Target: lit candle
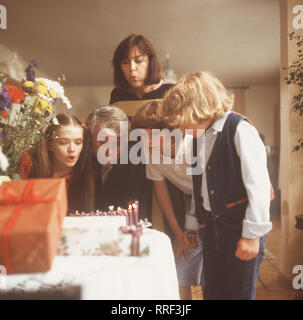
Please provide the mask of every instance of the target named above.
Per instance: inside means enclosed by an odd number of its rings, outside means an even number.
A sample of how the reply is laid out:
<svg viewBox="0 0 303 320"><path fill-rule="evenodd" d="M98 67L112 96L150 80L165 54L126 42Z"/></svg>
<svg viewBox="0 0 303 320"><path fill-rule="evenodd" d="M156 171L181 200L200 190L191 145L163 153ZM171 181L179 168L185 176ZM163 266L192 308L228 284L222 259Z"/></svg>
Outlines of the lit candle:
<svg viewBox="0 0 303 320"><path fill-rule="evenodd" d="M114 210L113 212L114 206L109 206L109 215L112 215L110 216L114 215Z"/></svg>
<svg viewBox="0 0 303 320"><path fill-rule="evenodd" d="M128 207L128 225L130 225L130 227L133 223L133 212L131 203Z"/></svg>
<svg viewBox="0 0 303 320"><path fill-rule="evenodd" d="M117 215L119 215L119 217L122 213L121 207L118 207L117 210Z"/></svg>
<svg viewBox="0 0 303 320"><path fill-rule="evenodd" d="M133 213L134 219L133 218L134 222L133 220L134 225L137 225L138 223L138 217L139 219L138 214L138 201L136 201L136 202L132 204L133 209Z"/></svg>

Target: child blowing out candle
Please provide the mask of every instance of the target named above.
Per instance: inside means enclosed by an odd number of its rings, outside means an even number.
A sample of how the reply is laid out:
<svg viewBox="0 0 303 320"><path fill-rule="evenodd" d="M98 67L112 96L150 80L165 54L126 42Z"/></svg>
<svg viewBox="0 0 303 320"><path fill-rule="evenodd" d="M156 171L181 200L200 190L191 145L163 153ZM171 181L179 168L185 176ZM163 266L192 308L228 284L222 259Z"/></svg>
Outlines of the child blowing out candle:
<svg viewBox="0 0 303 320"><path fill-rule="evenodd" d="M265 147L256 129L245 116L232 112L233 102L233 97L228 95L227 91L221 82L208 72L197 72L180 78L176 85L167 92L163 100L163 115L167 117L167 123L170 128L193 129L194 145L203 148L205 155L205 166L203 174L193 176L193 212L204 221L206 232L205 246L203 254L203 265L205 284L203 288L203 295L205 300L250 300L255 299L256 286L260 265L263 261L265 241L265 237L272 227L269 213L271 194L270 182L267 168ZM192 222L192 214L187 214L185 224L188 229L195 230L196 226ZM198 139L199 128L203 139Z"/></svg>

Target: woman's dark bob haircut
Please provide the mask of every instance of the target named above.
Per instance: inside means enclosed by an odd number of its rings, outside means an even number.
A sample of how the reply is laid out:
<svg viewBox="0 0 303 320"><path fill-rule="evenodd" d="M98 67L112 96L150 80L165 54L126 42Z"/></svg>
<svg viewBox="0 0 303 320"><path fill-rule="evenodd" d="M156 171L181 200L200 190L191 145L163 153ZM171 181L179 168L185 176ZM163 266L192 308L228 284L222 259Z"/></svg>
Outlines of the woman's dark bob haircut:
<svg viewBox="0 0 303 320"><path fill-rule="evenodd" d="M114 83L116 88L123 89L129 89L130 87L129 83L125 78L121 68L121 62L126 59L127 59L132 48L136 46L149 57L149 66L147 78L145 80L145 85L156 84L160 82L161 78L161 67L155 50L149 40L142 35L132 34L120 42L114 53L113 59L112 61L114 69Z"/></svg>

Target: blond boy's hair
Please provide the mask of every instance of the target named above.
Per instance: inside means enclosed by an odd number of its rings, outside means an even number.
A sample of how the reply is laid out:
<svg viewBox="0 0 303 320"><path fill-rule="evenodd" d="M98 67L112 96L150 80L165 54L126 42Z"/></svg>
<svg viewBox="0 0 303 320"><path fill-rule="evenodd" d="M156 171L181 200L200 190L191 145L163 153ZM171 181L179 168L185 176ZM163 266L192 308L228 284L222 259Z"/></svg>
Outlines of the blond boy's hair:
<svg viewBox="0 0 303 320"><path fill-rule="evenodd" d="M175 86L168 90L163 99L163 114L165 115L166 121L171 128L180 126L188 126L199 123L199 121L206 119L218 119L223 117L224 113L232 108L234 101L234 96L228 94L226 89L220 81L209 72L202 71L190 74L182 77Z"/></svg>
<svg viewBox="0 0 303 320"><path fill-rule="evenodd" d="M134 129L138 128L147 129L162 129L166 127L166 123L164 122L164 118L162 112L162 102L160 101L150 101L141 107L133 117L131 121L131 128Z"/></svg>

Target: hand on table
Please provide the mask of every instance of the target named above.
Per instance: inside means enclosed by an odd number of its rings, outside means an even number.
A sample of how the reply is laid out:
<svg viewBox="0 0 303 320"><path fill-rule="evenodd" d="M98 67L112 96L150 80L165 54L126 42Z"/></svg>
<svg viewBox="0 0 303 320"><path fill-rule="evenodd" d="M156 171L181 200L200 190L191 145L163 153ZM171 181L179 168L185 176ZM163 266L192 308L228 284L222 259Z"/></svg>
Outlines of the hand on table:
<svg viewBox="0 0 303 320"><path fill-rule="evenodd" d="M258 255L259 251L259 238L253 239L242 238L238 241L237 245L237 249L235 253L235 256L244 261L248 261L254 258Z"/></svg>

